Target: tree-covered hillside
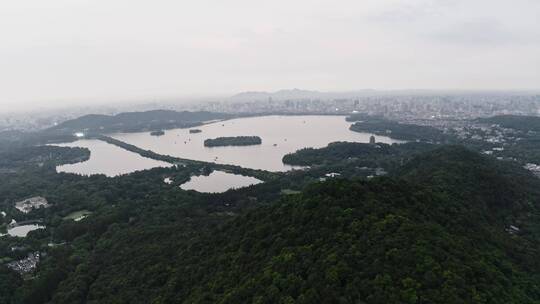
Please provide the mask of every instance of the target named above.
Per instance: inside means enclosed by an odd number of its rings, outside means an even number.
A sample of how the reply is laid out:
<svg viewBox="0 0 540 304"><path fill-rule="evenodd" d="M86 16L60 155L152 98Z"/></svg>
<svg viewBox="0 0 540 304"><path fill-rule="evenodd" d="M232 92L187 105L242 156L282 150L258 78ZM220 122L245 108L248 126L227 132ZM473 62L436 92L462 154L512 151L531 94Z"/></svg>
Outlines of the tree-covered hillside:
<svg viewBox="0 0 540 304"><path fill-rule="evenodd" d="M382 143L373 144L346 142L335 142L327 145L326 147L317 149L313 148L307 148L301 149L293 153L287 154L283 157L283 162L286 164L300 166L309 166L336 163L344 161L354 161L359 160L369 164L377 164L381 161L395 160L400 161L402 157L407 157L416 153L424 152L435 148L435 146L427 143L414 143L394 144L390 145Z"/></svg>
<svg viewBox="0 0 540 304"><path fill-rule="evenodd" d="M54 146L37 146L30 148L26 147L20 148L19 147L10 149L4 151L0 150L0 170L3 169L15 168L21 166L33 166L50 162L58 164L63 163L74 163L86 160L90 157L90 151L85 148L74 148Z"/></svg>
<svg viewBox="0 0 540 304"><path fill-rule="evenodd" d="M367 132L389 137L400 140L413 141L420 141L436 143L449 143L453 138L435 127L412 124L406 124L384 119L372 118L364 121L358 121L351 125L350 130L358 132Z"/></svg>
<svg viewBox="0 0 540 304"><path fill-rule="evenodd" d="M83 176L56 172L54 166L88 159L89 150L39 145L59 138L57 133L20 134L13 132L0 134L0 233L5 234L14 220L20 223L37 221L46 228L32 231L24 239L5 235L0 238L0 303L393 303L540 303L540 180L522 167L523 163L509 157L499 159L474 152L461 146L440 145L449 135L437 129L418 128L359 115L354 119L379 120L381 124L371 125L375 132L417 136L412 142L391 145L337 142L320 149L304 149L285 156L286 164L308 166L303 170L273 173L179 159L159 154L103 136L97 138L146 157L170 161L178 166L147 170L110 178L103 175ZM209 194L183 190L178 186L194 175L206 174L219 168L261 177L264 183L223 193ZM496 153L535 152L535 132L510 132L512 138ZM35 270L20 275L6 265L39 251L41 258ZM33 196L44 196L51 206L24 213L15 208L14 202ZM463 139L464 144L483 152L488 146ZM88 214L84 220L74 221L72 214Z"/></svg>
<svg viewBox="0 0 540 304"><path fill-rule="evenodd" d="M339 179L311 185L300 194L289 196L273 203L240 211L240 215L212 222L206 215L194 213L186 205L176 210L173 198L155 193L149 200L163 200L152 203L150 208L142 208L135 220L113 225L97 239L95 245L58 286L52 295L53 303L371 303L537 303L540 299L538 249L537 209L539 182L524 171L511 165L496 162L460 147L445 147L416 157L390 177L368 181ZM510 225L516 225L520 231L508 231ZM82 235L73 243L82 242L87 236ZM182 201L188 196L175 196Z"/></svg>
<svg viewBox="0 0 540 304"><path fill-rule="evenodd" d="M203 112L191 112L185 111L181 112L162 110L153 110L155 111L137 112L127 112L111 116L107 115L88 115L64 122L56 126L49 129L47 133L91 131L101 133L122 131L125 132L131 132L147 130L156 130L195 126L203 122L212 120L230 118L231 115L219 113Z"/></svg>

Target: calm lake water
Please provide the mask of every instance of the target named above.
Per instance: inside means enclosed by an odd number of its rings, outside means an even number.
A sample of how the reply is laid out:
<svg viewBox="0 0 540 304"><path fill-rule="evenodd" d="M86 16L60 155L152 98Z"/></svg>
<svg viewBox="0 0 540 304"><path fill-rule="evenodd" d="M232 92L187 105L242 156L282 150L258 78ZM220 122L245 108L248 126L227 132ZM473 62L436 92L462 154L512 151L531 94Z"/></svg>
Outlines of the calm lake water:
<svg viewBox="0 0 540 304"><path fill-rule="evenodd" d="M194 176L187 182L179 186L184 190L194 190L199 192L212 193L219 193L224 192L230 189L235 189L261 183L262 181L252 177L228 173L221 171L213 171L209 176Z"/></svg>
<svg viewBox="0 0 540 304"><path fill-rule="evenodd" d="M71 143L59 144L57 146L76 147L81 147L88 148L91 152L90 159L80 163L61 165L56 168L57 172L75 173L81 175L104 174L110 177L133 172L140 170L150 169L156 167L168 167L172 164L143 157L137 154L107 143L99 140L79 140Z"/></svg>
<svg viewBox="0 0 540 304"><path fill-rule="evenodd" d="M344 116L265 116L261 117L243 118L214 123L198 127L203 132L190 135L189 129L179 129L167 130L163 136L151 136L149 132L113 134L112 137L136 146L162 154L203 161L238 165L243 167L273 171L286 171L293 168L282 163L282 158L285 154L294 152L302 148L308 147L319 148L336 141L360 142L368 143L372 134L349 131L350 123L346 121ZM204 139L226 136L243 136L245 135L262 137L262 144L255 146L233 147L204 147ZM389 143L400 142L383 136L376 136L377 142Z"/></svg>
<svg viewBox="0 0 540 304"><path fill-rule="evenodd" d="M10 236L17 237L26 237L29 232L34 230L41 229L45 228L46 227L39 225L35 224L32 224L28 225L23 225L12 228L7 231Z"/></svg>

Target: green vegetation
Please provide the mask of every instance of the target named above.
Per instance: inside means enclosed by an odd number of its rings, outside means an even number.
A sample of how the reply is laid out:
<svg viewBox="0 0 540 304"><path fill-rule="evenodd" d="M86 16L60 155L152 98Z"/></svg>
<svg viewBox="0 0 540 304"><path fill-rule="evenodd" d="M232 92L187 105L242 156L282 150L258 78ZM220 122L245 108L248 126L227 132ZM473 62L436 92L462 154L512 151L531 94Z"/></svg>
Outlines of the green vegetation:
<svg viewBox="0 0 540 304"><path fill-rule="evenodd" d="M204 142L204 146L209 147L232 146L240 146L259 145L262 143L262 139L257 136L236 136L234 137L220 137L213 139L206 139Z"/></svg>
<svg viewBox="0 0 540 304"><path fill-rule="evenodd" d="M330 144L326 147L318 149L308 148L300 150L294 153L285 155L283 158L284 163L295 166L309 166L311 175L317 173L321 176L331 172L339 172L342 178L364 177L382 175L386 172L395 170L418 154L435 149L437 146L432 144L411 142L412 143L386 145L382 143L372 144L344 142L336 142Z"/></svg>
<svg viewBox="0 0 540 304"><path fill-rule="evenodd" d="M326 163L333 163L348 159L363 157L369 159L374 160L378 158L384 157L394 153L393 147L387 144L373 145L361 143L339 142L329 143L327 147L321 149L307 148L299 150L294 153L288 154L283 157L283 163L290 165L303 166L309 166Z"/></svg>
<svg viewBox="0 0 540 304"><path fill-rule="evenodd" d="M0 151L18 147L22 148L34 145L39 145L64 142L70 142L80 139L73 134L83 132L86 138L90 138L104 134L118 132L144 132L152 130L164 130L176 128L189 128L201 125L209 121L229 119L237 116L222 113L202 112L191 112L185 111L181 112L162 110L153 110L155 111L121 113L113 116L92 114L63 122L56 126L38 132L8 131L4 131L0 132Z"/></svg>
<svg viewBox="0 0 540 304"><path fill-rule="evenodd" d="M442 131L434 127L400 123L382 118L374 118L372 117L365 120L355 122L350 128L351 131L373 133L377 135L390 137L397 140L416 141L422 141L436 143L447 143L452 142L452 137L446 134ZM360 118L353 118L349 117L348 120L353 121Z"/></svg>
<svg viewBox="0 0 540 304"><path fill-rule="evenodd" d="M88 157L88 150L37 145L29 137L23 141L13 137L4 140L20 144L0 144L0 211L6 211L6 217L0 216L0 227L12 221L41 220L46 229L33 231L25 238L0 237L0 303L382 303L538 303L540 299L540 209L540 180L522 168L519 162L498 161L460 146L443 146L419 142L389 145L384 144L334 143L320 149L304 149L284 157L286 163L311 168L279 174L230 166L185 160L148 151L102 135L100 139L147 157L168 161L177 165L170 168L157 168L111 178L102 175L84 176L55 172L55 165L83 160ZM263 178L265 183L217 194L206 194L180 190L178 186L194 175L204 174L216 169ZM36 272L23 278L4 265L37 251L44 253ZM13 207L13 202L36 195L44 196L53 206L23 214ZM363 178L375 175L380 167L389 173L384 177ZM522 140L534 147L534 136L530 134ZM93 213L82 221L71 221L83 213ZM342 175L318 182L332 171ZM428 133L421 141L437 141ZM522 146L510 144L503 152ZM163 178L171 178L172 184L163 183Z"/></svg>
<svg viewBox="0 0 540 304"><path fill-rule="evenodd" d="M1 266L0 267L0 304L8 304L13 303L14 297L18 287L23 283L23 279L15 273Z"/></svg>
<svg viewBox="0 0 540 304"><path fill-rule="evenodd" d="M200 125L206 121L231 118L231 115L218 113L204 112L189 112L185 111L181 112L162 110L153 110L155 111L121 113L113 116L103 115L88 115L72 120L64 122L46 131L47 134L62 133L71 133L80 131L84 131L90 134L99 134L115 132L133 132L149 130L161 130L177 128L186 128Z"/></svg>
<svg viewBox="0 0 540 304"><path fill-rule="evenodd" d="M303 195L286 199L274 205L250 212L192 245L179 256L179 274L173 280L173 291L188 303L216 302L223 303L240 303L258 301L265 303L280 303L291 301L298 303L356 303L360 301L374 303L531 303L538 299L538 276L528 267L539 267L534 258L536 250L526 249L530 244L525 238L511 236L504 229L505 222L483 217L482 212L498 213L495 205L486 210L482 206L490 200L480 196L474 199L452 196L436 188L441 185L420 186L409 182L383 179L367 183L363 182L336 181L321 184L308 188ZM480 182L472 176L462 181L469 183ZM519 200L513 194L506 194L505 198Z"/></svg>
<svg viewBox="0 0 540 304"><path fill-rule="evenodd" d="M497 124L505 128L509 128L525 132L533 131L536 132L540 132L540 117L534 116L529 116L507 115L501 115L488 118L480 119L477 121L484 123Z"/></svg>
<svg viewBox="0 0 540 304"><path fill-rule="evenodd" d="M522 164L529 163L540 164L540 117L509 115L502 115L489 118L479 119L476 121L482 124L488 131L477 131L476 133L481 136L489 135L497 139L497 143L491 143L467 141L466 144L469 146L477 145L479 151L486 150L492 150L492 148L499 148L499 151L492 151L493 155L499 157L506 159L515 159ZM504 149L500 150L501 146Z"/></svg>
<svg viewBox="0 0 540 304"><path fill-rule="evenodd" d="M355 113L357 114L353 114L346 117L346 121L350 122L367 121L380 120L384 120L386 119L382 116L378 115L370 115L362 113Z"/></svg>
<svg viewBox="0 0 540 304"><path fill-rule="evenodd" d="M37 146L33 147L14 147L10 149L0 150L0 172L2 170L6 171L20 167L37 166L43 165L45 163L61 164L68 163L75 163L87 160L90 156L90 151L85 148L74 148L54 146Z"/></svg>
<svg viewBox="0 0 540 304"><path fill-rule="evenodd" d="M50 302L57 303L113 302L138 303L242 303L249 302L272 303L288 302L303 303L532 303L540 299L537 253L540 248L537 202L540 197L540 182L518 166L493 160L460 147L437 148L421 143L375 147L364 144L336 143L320 150L308 150L321 170L329 170L325 163L350 161L348 157L369 158L375 156L373 149L383 149L385 157L407 155L403 165L395 167L387 178L377 178L370 181L337 179L308 185L300 193L297 189L319 169L291 173L266 183L221 194L201 194L183 191L176 186L200 168L189 164L183 167L153 169L115 178L96 176L87 177L54 173L50 165L28 167L0 185L1 208L8 211L7 221L43 218L46 230L31 232L26 239L0 238L0 256L17 259L34 250L47 251L34 280L11 280L18 276L0 265L0 294L11 302L36 303ZM36 193L44 195L54 206L33 214L21 214L9 207L11 201ZM94 212L91 217L79 222L61 220L83 209ZM27 248L20 252L11 252L8 248L21 244ZM519 233L510 233L506 230L511 224L520 228ZM162 182L164 176L172 177L175 184L168 185ZM56 247L46 246L52 240Z"/></svg>
<svg viewBox="0 0 540 304"><path fill-rule="evenodd" d="M405 157L411 154L429 150L434 148L435 146L429 144L419 143L391 144L391 145L380 143L374 145L372 144L344 142L334 142L325 147L320 149L306 148L299 150L294 153L288 154L283 157L283 163L298 166L308 166L337 163L343 161L351 162L360 160L365 161L367 166L370 162L372 166L379 160L400 160L400 157Z"/></svg>
<svg viewBox="0 0 540 304"><path fill-rule="evenodd" d="M161 130L157 130L159 131L153 131L149 134L152 136L161 136L165 134L165 132Z"/></svg>

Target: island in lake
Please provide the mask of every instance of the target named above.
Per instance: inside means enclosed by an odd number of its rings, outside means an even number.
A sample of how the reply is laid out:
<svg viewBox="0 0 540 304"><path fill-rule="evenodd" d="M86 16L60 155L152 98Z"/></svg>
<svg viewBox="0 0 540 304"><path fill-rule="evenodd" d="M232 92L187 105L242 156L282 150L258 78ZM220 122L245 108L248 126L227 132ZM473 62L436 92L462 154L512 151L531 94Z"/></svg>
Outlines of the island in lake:
<svg viewBox="0 0 540 304"><path fill-rule="evenodd" d="M199 129L190 129L189 132L191 134L200 133L203 131Z"/></svg>
<svg viewBox="0 0 540 304"><path fill-rule="evenodd" d="M157 130L159 131L153 131L149 134L152 136L161 136L165 134L165 132L161 130Z"/></svg>
<svg viewBox="0 0 540 304"><path fill-rule="evenodd" d="M240 146L259 145L262 143L262 139L258 136L236 136L234 137L220 137L213 139L206 139L204 142L204 146L207 147L231 146Z"/></svg>

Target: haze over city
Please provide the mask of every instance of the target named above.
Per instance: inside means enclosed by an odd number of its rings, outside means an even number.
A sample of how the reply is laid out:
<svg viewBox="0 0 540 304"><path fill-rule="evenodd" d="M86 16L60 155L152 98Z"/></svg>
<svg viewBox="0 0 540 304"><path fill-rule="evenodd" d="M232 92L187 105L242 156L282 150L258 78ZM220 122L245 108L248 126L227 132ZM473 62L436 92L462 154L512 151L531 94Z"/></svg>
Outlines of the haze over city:
<svg viewBox="0 0 540 304"><path fill-rule="evenodd" d="M23 1L5 1L0 4L0 113L38 108L166 99L195 100L214 97L223 98L244 91L273 91L294 87L323 91L348 91L366 89L392 90L398 89L519 90L537 90L540 82L540 2L530 0L502 1L421 1L372 0L366 1L283 1L250 1L244 0L222 1L151 1L27 0Z"/></svg>
<svg viewBox="0 0 540 304"><path fill-rule="evenodd" d="M0 304L172 303L341 304L539 304L540 298L540 0L182 0L0 0Z"/></svg>

